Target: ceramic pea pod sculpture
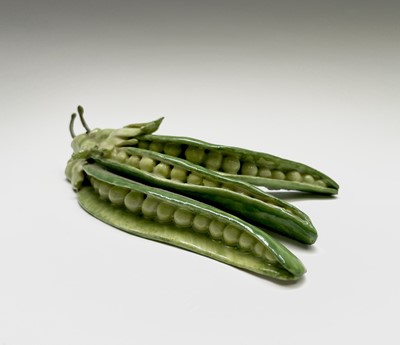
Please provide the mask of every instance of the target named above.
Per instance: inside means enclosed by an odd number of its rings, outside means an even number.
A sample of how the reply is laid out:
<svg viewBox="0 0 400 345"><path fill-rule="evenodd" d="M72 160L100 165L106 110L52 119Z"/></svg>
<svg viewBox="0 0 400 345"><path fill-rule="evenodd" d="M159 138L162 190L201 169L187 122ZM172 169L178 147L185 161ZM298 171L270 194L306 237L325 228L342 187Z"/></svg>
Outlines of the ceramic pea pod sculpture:
<svg viewBox="0 0 400 345"><path fill-rule="evenodd" d="M70 128L73 152L65 170L67 178L77 192L80 205L89 213L101 220L124 231L153 240L184 248L236 267L268 277L283 280L297 280L307 271L301 261L273 236L273 231L307 244L313 244L318 237L309 217L297 208L255 187L259 185L274 189L293 189L315 193L336 194L339 186L327 176L308 166L267 154L236 148L211 144L196 139L154 135L161 123L162 119L146 123L132 124L119 129L89 129L83 117L83 108L78 106L78 113L86 132L77 136L74 132L75 113L71 116Z"/></svg>

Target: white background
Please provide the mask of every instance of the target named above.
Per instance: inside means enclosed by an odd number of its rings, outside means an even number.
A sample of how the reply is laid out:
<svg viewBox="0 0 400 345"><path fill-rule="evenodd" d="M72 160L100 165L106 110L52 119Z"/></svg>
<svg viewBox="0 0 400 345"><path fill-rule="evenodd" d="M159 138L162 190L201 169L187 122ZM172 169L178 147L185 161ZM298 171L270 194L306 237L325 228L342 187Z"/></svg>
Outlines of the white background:
<svg viewBox="0 0 400 345"><path fill-rule="evenodd" d="M367 2L302 3L242 2L131 2L70 2L60 5L43 1L24 2L3 2L0 25L0 146L1 150L0 309L0 345L94 344L242 344L398 344L399 284L399 132L399 7L393 2L379 2L379 7ZM81 209L63 171L71 152L68 122L78 103L84 106L90 127L116 127L166 116L159 133L195 137L211 142L250 148L306 163L332 176L341 186L337 198L310 197L297 193L278 194L307 213L320 233L317 243L310 248L284 241L305 264L309 272L297 284L278 284L189 252L128 235L94 219Z"/></svg>

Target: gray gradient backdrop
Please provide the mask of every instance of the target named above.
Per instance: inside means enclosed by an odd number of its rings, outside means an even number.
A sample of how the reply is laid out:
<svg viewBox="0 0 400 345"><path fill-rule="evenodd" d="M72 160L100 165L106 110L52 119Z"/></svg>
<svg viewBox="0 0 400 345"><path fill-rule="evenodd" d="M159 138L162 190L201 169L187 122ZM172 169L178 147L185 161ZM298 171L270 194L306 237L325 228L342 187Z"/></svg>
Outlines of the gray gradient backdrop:
<svg viewBox="0 0 400 345"><path fill-rule="evenodd" d="M399 240L398 218L399 184L400 5L398 1L0 1L0 144L2 155L0 175L2 183L0 245L0 345L44 344L220 344L333 344L365 343L399 344L397 313L400 307L398 288ZM309 214L320 233L318 241L311 249L284 241L309 269L305 278L295 285L280 285L181 250L126 235L91 218L79 208L75 196L62 172L70 154L68 120L78 104L83 104L91 127L116 127L166 116L160 133L198 137L211 142L247 147L301 161L326 172L341 184L340 196L333 199L303 197L297 194L279 193Z"/></svg>

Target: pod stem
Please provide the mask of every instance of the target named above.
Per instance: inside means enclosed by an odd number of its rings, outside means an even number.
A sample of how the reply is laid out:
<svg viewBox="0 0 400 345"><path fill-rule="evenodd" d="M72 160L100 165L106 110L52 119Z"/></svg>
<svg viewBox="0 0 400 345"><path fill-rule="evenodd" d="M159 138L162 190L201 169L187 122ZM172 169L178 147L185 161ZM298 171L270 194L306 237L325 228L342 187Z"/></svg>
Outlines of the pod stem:
<svg viewBox="0 0 400 345"><path fill-rule="evenodd" d="M75 138L76 134L75 136L74 127L73 129L74 125L74 122L77 115L75 114L77 113L73 113L71 116L71 118L69 126L69 130L72 138Z"/></svg>
<svg viewBox="0 0 400 345"><path fill-rule="evenodd" d="M81 122L83 126L86 130L86 133L89 133L90 131L90 129L87 124L85 120L83 115L84 111L83 107L79 105L78 108L77 108L80 119Z"/></svg>

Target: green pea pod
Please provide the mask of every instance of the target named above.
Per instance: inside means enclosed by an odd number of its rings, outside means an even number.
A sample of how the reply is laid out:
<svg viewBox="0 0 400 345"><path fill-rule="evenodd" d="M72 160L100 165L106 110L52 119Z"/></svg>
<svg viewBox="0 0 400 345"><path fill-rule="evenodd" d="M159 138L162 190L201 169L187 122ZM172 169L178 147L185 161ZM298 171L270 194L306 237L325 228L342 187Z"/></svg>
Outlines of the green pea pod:
<svg viewBox="0 0 400 345"><path fill-rule="evenodd" d="M232 215L214 207L172 192L139 183L110 172L95 164L87 164L82 167L90 185L82 185L78 193L79 203L85 210L100 220L124 231L153 240L171 244L197 253L236 267L268 277L283 280L298 280L306 271L302 263L286 248L267 234L256 227Z"/></svg>
<svg viewBox="0 0 400 345"><path fill-rule="evenodd" d="M266 276L286 280L298 280L306 271L301 262L286 248L266 232L260 229L256 224L266 225L306 243L315 242L316 232L308 217L295 207L263 192L251 184L264 186L274 189L292 189L329 194L337 194L338 186L332 179L308 166L263 153L232 147L211 144L194 139L151 135L157 130L162 120L129 125L119 129L98 129L90 130L83 117L83 108L78 106L78 113L86 133L76 136L73 124L77 114L71 116L70 129L73 152L65 170L66 176L78 194L79 202L85 210L108 224L137 235L181 247L243 269ZM173 181L171 169L171 181L167 182L165 171L166 163L190 173L186 183ZM145 159L141 159L138 170L134 165L138 148L146 149L143 154L152 167L154 157L158 157L160 162L151 175ZM202 180L203 186L194 186L199 176ZM230 213L242 208L236 215ZM253 224L241 218L252 219ZM224 211L215 204L225 207Z"/></svg>
<svg viewBox="0 0 400 345"><path fill-rule="evenodd" d="M306 244L313 244L317 238L317 233L308 216L292 205L272 196L249 184L220 174L185 160L152 151L135 148L120 148L115 150L106 158L97 158L93 156L96 162L121 175L158 187L182 194L216 206L240 217L249 222L259 226L268 228Z"/></svg>
<svg viewBox="0 0 400 345"><path fill-rule="evenodd" d="M242 148L218 145L209 143L196 139L183 137L152 135L145 135L139 137L138 147L171 155L185 159L195 164L198 164L227 176L256 185L262 186L272 189L283 189L325 194L337 194L339 187L337 183L329 177L321 172L313 168L301 163L285 159L265 153L248 150Z"/></svg>

